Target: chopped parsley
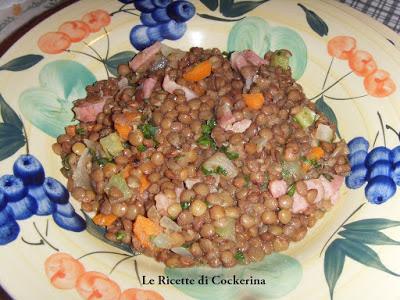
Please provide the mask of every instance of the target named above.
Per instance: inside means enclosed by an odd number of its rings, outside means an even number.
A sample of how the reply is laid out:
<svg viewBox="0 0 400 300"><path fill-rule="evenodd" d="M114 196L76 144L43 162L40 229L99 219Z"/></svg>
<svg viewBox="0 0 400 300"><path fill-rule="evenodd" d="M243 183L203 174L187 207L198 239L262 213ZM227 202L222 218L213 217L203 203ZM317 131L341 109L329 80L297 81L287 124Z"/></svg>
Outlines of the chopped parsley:
<svg viewBox="0 0 400 300"><path fill-rule="evenodd" d="M154 139L157 132L157 127L151 124L147 123L146 124L142 124L138 126L139 130L141 130L143 134L144 138L149 139Z"/></svg>
<svg viewBox="0 0 400 300"><path fill-rule="evenodd" d="M228 158L228 159L233 160L237 159L238 157L239 159L239 154L237 152L233 152L228 150L228 146L221 146L219 149L219 151L225 154Z"/></svg>
<svg viewBox="0 0 400 300"><path fill-rule="evenodd" d="M250 175L246 174L245 176L244 174L245 186L246 188L249 187L250 183Z"/></svg>
<svg viewBox="0 0 400 300"><path fill-rule="evenodd" d="M69 165L69 160L70 154L66 155L62 160L62 164L63 166L66 170L70 170L71 168L70 163Z"/></svg>
<svg viewBox="0 0 400 300"><path fill-rule="evenodd" d="M315 168L319 168L321 167L321 163L320 165L317 160L312 159L308 159L305 157L301 157L301 159L304 163L308 164L313 167Z"/></svg>
<svg viewBox="0 0 400 300"><path fill-rule="evenodd" d="M107 158L99 157L94 157L93 161L101 167L102 167L108 163L112 162L112 160Z"/></svg>
<svg viewBox="0 0 400 300"><path fill-rule="evenodd" d="M296 190L296 186L297 185L293 184L289 186L287 194L288 196L293 197L294 194Z"/></svg>
<svg viewBox="0 0 400 300"><path fill-rule="evenodd" d="M230 52L226 51L223 51L222 54L222 56L229 60L230 60L231 56L234 52L235 51L228 51Z"/></svg>
<svg viewBox="0 0 400 300"><path fill-rule="evenodd" d="M240 263L244 263L245 259L244 253L241 251L239 250L235 252L234 258Z"/></svg>
<svg viewBox="0 0 400 300"><path fill-rule="evenodd" d="M115 235L117 240L120 241L122 241L126 236L126 232L124 231L117 231Z"/></svg>
<svg viewBox="0 0 400 300"><path fill-rule="evenodd" d="M86 132L84 128L80 127L76 127L76 133L79 135L84 135Z"/></svg>
<svg viewBox="0 0 400 300"><path fill-rule="evenodd" d="M209 119L211 120L207 120L205 124L202 124L201 129L202 129L202 133L201 137L197 140L197 142L199 145L212 148L214 150L218 149L214 140L211 136L211 134L212 130L216 127L216 123L215 119Z"/></svg>
<svg viewBox="0 0 400 300"><path fill-rule="evenodd" d="M191 204L190 202L182 202L181 205L182 210L184 210L189 209L189 208Z"/></svg>
<svg viewBox="0 0 400 300"><path fill-rule="evenodd" d="M201 168L201 172L202 171L204 175L208 176L214 174L222 175L227 176L227 172L223 167L219 166L218 166L213 170L206 169L202 164Z"/></svg>
<svg viewBox="0 0 400 300"><path fill-rule="evenodd" d="M182 243L182 247L188 249L191 245L192 243L187 242L183 244Z"/></svg>
<svg viewBox="0 0 400 300"><path fill-rule="evenodd" d="M143 145L139 145L138 144L137 149L139 152L143 152L147 150L147 147L146 146L142 144Z"/></svg>
<svg viewBox="0 0 400 300"><path fill-rule="evenodd" d="M266 191L268 187L269 180L269 176L267 170L264 174L264 180L260 187L261 192L262 191Z"/></svg>

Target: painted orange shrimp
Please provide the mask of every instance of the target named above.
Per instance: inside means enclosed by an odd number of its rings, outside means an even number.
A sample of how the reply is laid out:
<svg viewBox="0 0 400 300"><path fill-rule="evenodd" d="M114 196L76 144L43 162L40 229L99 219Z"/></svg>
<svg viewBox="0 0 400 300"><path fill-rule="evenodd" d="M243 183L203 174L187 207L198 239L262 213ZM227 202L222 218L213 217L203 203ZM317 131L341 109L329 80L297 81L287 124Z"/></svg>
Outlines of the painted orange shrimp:
<svg viewBox="0 0 400 300"><path fill-rule="evenodd" d="M51 284L57 288L62 289L71 289L75 287L79 278L84 274L85 270L84 266L77 260L70 255L65 253L55 253L47 258L45 262L45 272L47 276L50 280Z"/></svg>
<svg viewBox="0 0 400 300"><path fill-rule="evenodd" d="M105 275L101 273L97 272L86 272L78 279L77 283L76 288L78 292L84 299L93 300L112 300L119 299L121 292L119 285L110 279Z"/></svg>

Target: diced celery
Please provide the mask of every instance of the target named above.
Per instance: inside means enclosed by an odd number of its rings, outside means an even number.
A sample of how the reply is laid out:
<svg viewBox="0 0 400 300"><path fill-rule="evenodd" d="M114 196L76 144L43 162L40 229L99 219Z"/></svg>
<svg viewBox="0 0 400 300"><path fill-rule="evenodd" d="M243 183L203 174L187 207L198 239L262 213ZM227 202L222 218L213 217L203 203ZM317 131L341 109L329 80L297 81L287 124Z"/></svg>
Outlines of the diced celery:
<svg viewBox="0 0 400 300"><path fill-rule="evenodd" d="M227 217L224 221L223 224L223 226L215 226L215 232L222 238L234 241L236 240L235 229L235 220L236 219Z"/></svg>
<svg viewBox="0 0 400 300"><path fill-rule="evenodd" d="M109 188L114 187L120 190L120 191L123 195L123 200L128 199L132 196L132 192L128 186L122 174L120 173L112 176L109 181L107 187Z"/></svg>
<svg viewBox="0 0 400 300"><path fill-rule="evenodd" d="M291 52L285 49L281 49L274 52L271 57L271 65L275 67L280 67L284 70L287 70L289 67L289 59L292 55Z"/></svg>
<svg viewBox="0 0 400 300"><path fill-rule="evenodd" d="M303 128L307 128L313 124L318 118L319 116L313 111L307 107L303 107L303 109L297 113L294 117L295 121L300 124Z"/></svg>
<svg viewBox="0 0 400 300"><path fill-rule="evenodd" d="M124 149L124 148L121 142L120 138L117 133L114 132L100 139L100 143L104 150L112 156L115 157L121 154L121 153Z"/></svg>

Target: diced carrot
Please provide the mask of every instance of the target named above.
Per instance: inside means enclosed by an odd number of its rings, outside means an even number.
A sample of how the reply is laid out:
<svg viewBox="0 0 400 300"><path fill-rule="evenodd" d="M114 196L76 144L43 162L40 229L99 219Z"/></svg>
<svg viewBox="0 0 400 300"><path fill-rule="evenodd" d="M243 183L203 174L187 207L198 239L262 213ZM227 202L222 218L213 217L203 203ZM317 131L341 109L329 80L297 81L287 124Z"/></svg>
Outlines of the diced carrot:
<svg viewBox="0 0 400 300"><path fill-rule="evenodd" d="M122 139L127 140L130 132L131 132L132 128L131 126L123 124L117 123L115 123L114 126L117 131L119 135Z"/></svg>
<svg viewBox="0 0 400 300"><path fill-rule="evenodd" d="M155 236L161 233L162 229L159 225L148 218L144 217L145 216L138 215L135 222L133 226L133 232L134 234L141 244L143 246L147 248L151 248L153 247L150 240L150 237Z"/></svg>
<svg viewBox="0 0 400 300"><path fill-rule="evenodd" d="M122 171L122 174L125 179L129 177L130 175L131 166L129 165L130 164L126 165Z"/></svg>
<svg viewBox="0 0 400 300"><path fill-rule="evenodd" d="M141 117L140 116L139 114L134 112L125 112L125 113L118 116L115 121L114 126L118 133L122 139L127 140L130 132L131 132L132 128L131 123Z"/></svg>
<svg viewBox="0 0 400 300"><path fill-rule="evenodd" d="M117 218L115 215L111 214L107 215L99 213L92 219L95 224L101 226L109 226L113 224Z"/></svg>
<svg viewBox="0 0 400 300"><path fill-rule="evenodd" d="M185 73L183 74L183 78L188 81L199 81L207 77L211 74L212 66L209 60L207 60L198 64L191 69Z"/></svg>
<svg viewBox="0 0 400 300"><path fill-rule="evenodd" d="M307 162L303 162L302 165L302 170L305 172L309 172L307 171L311 170L312 166L311 164Z"/></svg>
<svg viewBox="0 0 400 300"><path fill-rule="evenodd" d="M150 186L150 182L149 181L145 175L142 175L139 177L140 187L139 189L140 193L142 193Z"/></svg>
<svg viewBox="0 0 400 300"><path fill-rule="evenodd" d="M321 159L324 155L324 150L320 147L313 147L309 152L307 155L307 159L312 160L317 160Z"/></svg>
<svg viewBox="0 0 400 300"><path fill-rule="evenodd" d="M76 135L76 126L74 125L70 125L66 127L65 126L65 131L68 136L72 137Z"/></svg>
<svg viewBox="0 0 400 300"><path fill-rule="evenodd" d="M261 109L264 103L264 97L262 93L255 93L251 94L244 94L242 95L247 106L251 109L257 110Z"/></svg>

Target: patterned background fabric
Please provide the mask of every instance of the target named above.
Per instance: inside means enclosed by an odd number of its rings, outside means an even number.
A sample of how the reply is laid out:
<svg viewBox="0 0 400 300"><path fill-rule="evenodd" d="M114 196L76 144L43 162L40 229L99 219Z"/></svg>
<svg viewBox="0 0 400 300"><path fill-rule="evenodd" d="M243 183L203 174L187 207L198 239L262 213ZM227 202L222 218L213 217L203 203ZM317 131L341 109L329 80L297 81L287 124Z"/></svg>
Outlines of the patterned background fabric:
<svg viewBox="0 0 400 300"><path fill-rule="evenodd" d="M398 33L400 33L400 0L340 0L340 2L344 3L360 11L369 15L391 28Z"/></svg>

